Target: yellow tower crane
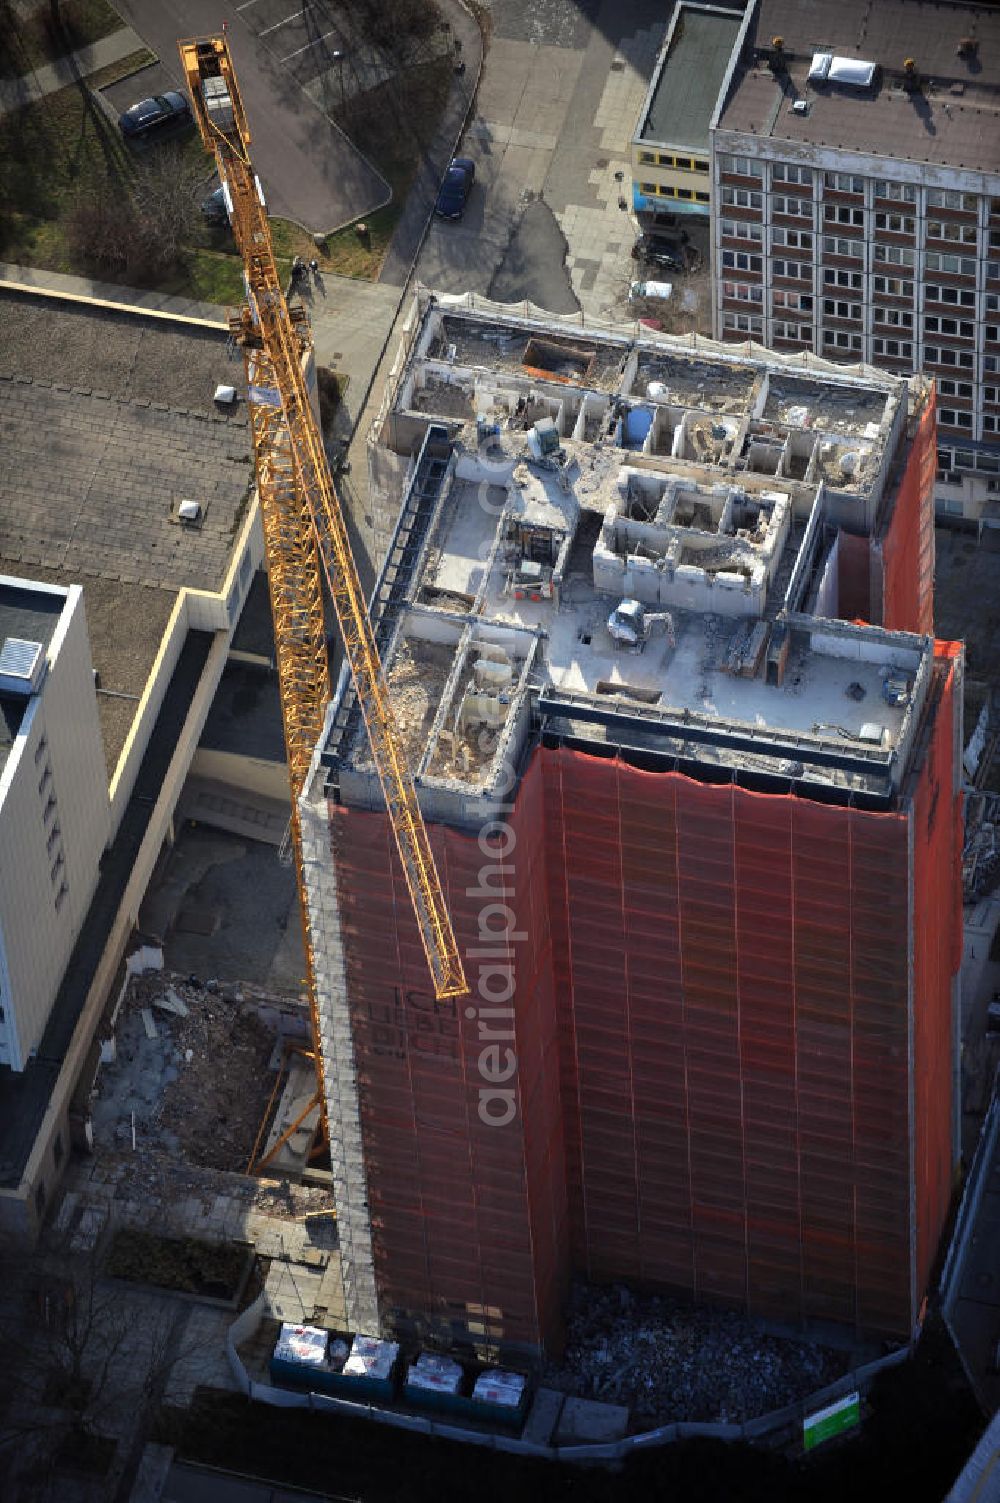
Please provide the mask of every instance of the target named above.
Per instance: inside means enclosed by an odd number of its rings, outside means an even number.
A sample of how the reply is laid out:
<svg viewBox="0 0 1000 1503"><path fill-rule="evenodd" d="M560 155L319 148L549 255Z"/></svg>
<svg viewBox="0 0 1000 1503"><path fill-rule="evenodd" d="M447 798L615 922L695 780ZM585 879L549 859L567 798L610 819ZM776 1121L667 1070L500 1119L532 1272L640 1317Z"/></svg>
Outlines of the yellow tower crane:
<svg viewBox="0 0 1000 1503"><path fill-rule="evenodd" d="M243 262L247 303L229 322L245 359L251 428L263 526L292 805L291 829L304 929L317 1071L322 1083L313 953L305 894L298 802L323 725L330 694L320 570L326 577L431 974L437 999L465 994L468 986L413 782L391 708L383 672L344 519L304 379L301 360L312 339L303 308L290 309L278 278L264 198L249 155L250 135L227 40L224 36L182 40L179 48L196 119L205 147L215 155L234 237Z"/></svg>

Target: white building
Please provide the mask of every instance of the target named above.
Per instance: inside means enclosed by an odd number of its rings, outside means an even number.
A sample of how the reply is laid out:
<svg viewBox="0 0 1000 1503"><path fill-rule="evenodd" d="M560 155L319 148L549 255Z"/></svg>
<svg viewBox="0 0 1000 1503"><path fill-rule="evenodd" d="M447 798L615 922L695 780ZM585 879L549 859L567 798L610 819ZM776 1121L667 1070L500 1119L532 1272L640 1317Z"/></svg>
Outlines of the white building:
<svg viewBox="0 0 1000 1503"><path fill-rule="evenodd" d="M0 1062L21 1072L41 1042L55 997L97 883L99 860L110 833L110 805L82 589L78 584L66 588L0 576Z"/></svg>

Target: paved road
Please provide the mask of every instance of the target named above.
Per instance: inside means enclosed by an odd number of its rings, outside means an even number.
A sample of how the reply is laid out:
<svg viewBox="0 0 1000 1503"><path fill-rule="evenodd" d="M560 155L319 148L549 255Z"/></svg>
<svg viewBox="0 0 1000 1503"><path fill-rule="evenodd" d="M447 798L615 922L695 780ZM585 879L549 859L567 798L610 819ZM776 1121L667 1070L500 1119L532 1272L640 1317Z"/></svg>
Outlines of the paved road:
<svg viewBox="0 0 1000 1503"><path fill-rule="evenodd" d="M313 234L327 233L387 202L391 191L382 177L310 98L303 86L303 67L314 55L317 67L326 43L308 20L298 23L309 7L290 0L261 0L295 17L295 28L289 21L287 51L278 50L282 29L261 36L252 20L254 0L221 4L200 0L117 0L118 10L181 84L177 38L216 33L225 21L253 134L253 157L271 213L294 220Z"/></svg>
<svg viewBox="0 0 1000 1503"><path fill-rule="evenodd" d="M417 266L420 281L445 292L489 292L506 302L527 298L558 314L581 308L587 316L628 317L625 296L632 273L629 252L637 230L627 206L628 147L666 22L666 10L658 0L490 0L491 38L474 116L461 148L477 162L477 182L463 221L433 223Z"/></svg>

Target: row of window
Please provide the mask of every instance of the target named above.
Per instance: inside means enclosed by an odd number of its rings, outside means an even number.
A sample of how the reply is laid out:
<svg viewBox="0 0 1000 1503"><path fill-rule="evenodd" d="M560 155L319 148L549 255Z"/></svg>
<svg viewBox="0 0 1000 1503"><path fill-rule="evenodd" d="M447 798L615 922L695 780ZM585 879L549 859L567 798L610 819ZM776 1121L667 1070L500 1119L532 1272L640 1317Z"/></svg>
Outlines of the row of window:
<svg viewBox="0 0 1000 1503"><path fill-rule="evenodd" d="M60 910L68 893L68 889L60 823L57 817L58 803L53 781L51 763L47 753L47 739L43 733L36 748L34 759L36 767L42 765L37 788L39 799L44 801L42 813L47 855L50 860L50 878L53 889L53 899L56 912Z"/></svg>
<svg viewBox="0 0 1000 1503"><path fill-rule="evenodd" d="M711 165L704 159L659 152L641 150L639 154L639 162L644 165L656 165L662 167L673 168L683 171L694 171L708 174Z"/></svg>
<svg viewBox="0 0 1000 1503"><path fill-rule="evenodd" d="M685 189L651 182L642 182L639 187L644 195L707 203L710 201L708 192Z"/></svg>
<svg viewBox="0 0 1000 1503"><path fill-rule="evenodd" d="M954 190L928 189L926 193L926 207L973 213L977 211L978 200L976 194ZM916 185L883 179L872 179L874 198L911 204L918 202ZM764 163L757 159L719 153L720 171L746 177L764 180ZM864 195L866 179L856 174L826 171L821 180L827 190L859 196ZM808 186L813 182L813 169L798 164L772 163L771 168L771 183L786 183ZM991 199L991 213L1000 213L1000 199Z"/></svg>

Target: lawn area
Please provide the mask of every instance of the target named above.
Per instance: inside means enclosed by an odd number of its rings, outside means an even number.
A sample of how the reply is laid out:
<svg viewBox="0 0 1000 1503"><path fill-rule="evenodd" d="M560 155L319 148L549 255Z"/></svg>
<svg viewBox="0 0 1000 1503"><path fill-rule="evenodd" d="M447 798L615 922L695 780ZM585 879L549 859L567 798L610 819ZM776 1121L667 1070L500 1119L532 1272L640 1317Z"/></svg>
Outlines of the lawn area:
<svg viewBox="0 0 1000 1503"><path fill-rule="evenodd" d="M89 260L80 248L79 209L82 202L133 203L143 163L175 153L179 171L192 185L184 203L195 204L210 184L211 164L194 129L173 143L162 142L143 155L131 151L93 91L148 63L149 53L139 53L93 76L89 87L74 84L0 119L0 201L6 208L0 220L0 258L17 264L136 285L225 307L243 301L242 269L228 227L210 227L196 215L176 260L166 272L150 273L117 267L110 271ZM377 279L415 173L422 142L401 124L397 111L384 110L377 130L359 135L394 191L391 203L366 218L363 236L351 225L326 238L321 247L298 226L279 218L271 222L275 253L281 278L287 283L293 255L317 259L323 272L367 280ZM423 136L432 130L447 96L452 68L449 59L438 59L408 71L408 87L419 90ZM369 97L366 110L378 112L379 98Z"/></svg>
<svg viewBox="0 0 1000 1503"><path fill-rule="evenodd" d="M41 0L33 5L14 4L14 0L0 0L0 77L16 77L90 44L122 28L122 19L106 0Z"/></svg>

